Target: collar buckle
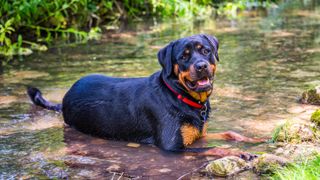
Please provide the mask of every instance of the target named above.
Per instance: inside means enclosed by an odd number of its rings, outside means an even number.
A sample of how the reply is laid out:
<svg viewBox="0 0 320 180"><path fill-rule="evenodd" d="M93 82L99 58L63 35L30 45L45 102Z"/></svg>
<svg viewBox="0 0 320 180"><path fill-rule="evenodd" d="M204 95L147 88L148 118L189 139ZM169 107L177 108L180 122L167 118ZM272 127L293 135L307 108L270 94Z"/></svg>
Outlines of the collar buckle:
<svg viewBox="0 0 320 180"><path fill-rule="evenodd" d="M201 116L203 121L205 122L207 119L207 104L205 103L202 108L201 107L200 114Z"/></svg>

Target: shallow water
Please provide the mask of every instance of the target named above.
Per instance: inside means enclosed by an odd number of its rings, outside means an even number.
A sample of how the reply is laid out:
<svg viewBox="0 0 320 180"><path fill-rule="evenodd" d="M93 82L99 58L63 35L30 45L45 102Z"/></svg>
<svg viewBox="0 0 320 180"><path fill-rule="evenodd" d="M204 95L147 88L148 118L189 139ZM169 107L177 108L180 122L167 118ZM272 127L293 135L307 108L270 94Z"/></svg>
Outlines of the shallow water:
<svg viewBox="0 0 320 180"><path fill-rule="evenodd" d="M272 129L278 124L286 120L307 121L316 107L298 104L296 100L303 90L320 82L320 8L316 1L307 1L303 8L298 8L297 3L285 3L265 13L247 12L237 20L213 19L152 24L142 22L131 25L128 31L106 36L100 41L77 46L73 45L53 48L47 52L35 54L21 60L16 59L1 70L0 79L0 179L28 178L32 177L45 178L75 178L128 177L177 178L188 172L196 170L206 162L207 158L196 158L184 155L163 154L157 148L150 146L128 147L126 142L113 142L87 136L64 126L62 118L60 114L32 106L26 96L25 91L26 86L31 85L40 88L47 99L60 103L64 94L74 81L87 74L94 73L103 73L111 76L126 77L147 76L160 69L156 57L157 51L167 43L175 39L198 33L214 34L220 41L220 61L215 82L215 92L211 98L212 108L209 131L214 132L233 130L251 136L270 136ZM254 145L216 141L197 144L207 146L216 145L240 148L251 152L268 151L264 145Z"/></svg>

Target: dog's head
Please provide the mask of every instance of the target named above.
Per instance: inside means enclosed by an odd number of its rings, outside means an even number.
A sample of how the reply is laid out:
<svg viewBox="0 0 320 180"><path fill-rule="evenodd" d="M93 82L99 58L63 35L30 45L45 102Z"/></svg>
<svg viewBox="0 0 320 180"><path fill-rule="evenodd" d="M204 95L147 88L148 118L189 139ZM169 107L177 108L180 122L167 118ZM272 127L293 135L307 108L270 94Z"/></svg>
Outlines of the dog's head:
<svg viewBox="0 0 320 180"><path fill-rule="evenodd" d="M213 87L212 83L214 75L216 68L216 61L219 61L218 52L218 40L213 36L203 34L202 34L184 38L172 42L158 52L158 58L159 62L163 68L163 74L166 78L170 79L174 79L178 80L179 86L194 98L202 102L206 101L206 100L211 93Z"/></svg>

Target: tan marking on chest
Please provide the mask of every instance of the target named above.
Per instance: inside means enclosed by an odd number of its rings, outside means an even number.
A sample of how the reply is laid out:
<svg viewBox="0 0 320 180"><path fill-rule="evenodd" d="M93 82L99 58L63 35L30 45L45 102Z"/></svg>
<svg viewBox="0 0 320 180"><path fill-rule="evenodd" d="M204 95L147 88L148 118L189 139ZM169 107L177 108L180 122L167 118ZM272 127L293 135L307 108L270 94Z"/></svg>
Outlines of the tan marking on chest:
<svg viewBox="0 0 320 180"><path fill-rule="evenodd" d="M182 125L180 131L181 129L181 134L183 139L183 143L185 147L186 146L190 145L196 140L204 136L205 136L207 130L206 130L208 125L205 123L203 128L202 133L194 126L190 124L186 124Z"/></svg>
<svg viewBox="0 0 320 180"><path fill-rule="evenodd" d="M198 139L200 137L200 133L198 129L190 124L185 124L181 126L181 133L183 140L184 147L185 146L192 144L196 139Z"/></svg>

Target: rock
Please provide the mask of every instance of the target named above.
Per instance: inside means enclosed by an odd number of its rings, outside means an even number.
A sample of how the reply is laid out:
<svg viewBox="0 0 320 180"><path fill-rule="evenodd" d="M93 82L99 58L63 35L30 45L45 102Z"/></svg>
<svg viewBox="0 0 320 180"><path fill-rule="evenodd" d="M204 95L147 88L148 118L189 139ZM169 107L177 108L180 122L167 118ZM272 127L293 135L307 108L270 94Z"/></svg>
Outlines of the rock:
<svg viewBox="0 0 320 180"><path fill-rule="evenodd" d="M300 98L300 102L306 104L320 105L320 86L316 86L318 87L312 88L302 93L302 97Z"/></svg>
<svg viewBox="0 0 320 180"><path fill-rule="evenodd" d="M289 160L285 158L271 154L264 154L254 160L253 163L253 167L254 171L260 174L266 174L274 172L275 170L280 168L284 166L288 163L289 163Z"/></svg>
<svg viewBox="0 0 320 180"><path fill-rule="evenodd" d="M308 142L304 142L300 144L288 144L285 146L274 151L276 155L282 156L290 160L291 161L300 162L304 162L305 160L314 158L316 155L320 154L320 147L313 143Z"/></svg>
<svg viewBox="0 0 320 180"><path fill-rule="evenodd" d="M140 144L136 143L128 143L127 146L129 147L136 148L140 147Z"/></svg>
<svg viewBox="0 0 320 180"><path fill-rule="evenodd" d="M280 127L280 129L274 131L278 131L276 135L274 135L274 140L278 142L283 142L298 143L306 141L311 141L315 140L315 136L314 127L313 128L311 124L293 123L287 122L285 124Z"/></svg>
<svg viewBox="0 0 320 180"><path fill-rule="evenodd" d="M66 171L59 167L53 167L49 168L46 170L42 170L45 171L46 176L50 179L67 179L68 177L68 175Z"/></svg>
<svg viewBox="0 0 320 180"><path fill-rule="evenodd" d="M119 171L121 167L117 164L114 164L110 166L106 169L108 172Z"/></svg>
<svg viewBox="0 0 320 180"><path fill-rule="evenodd" d="M235 174L244 170L248 168L249 166L246 162L246 161L238 157L234 156L226 156L228 157L221 158L210 162L206 167L206 172L212 175L223 177L229 176Z"/></svg>
<svg viewBox="0 0 320 180"><path fill-rule="evenodd" d="M161 169L157 170L162 173L167 173L172 171L173 170L166 168Z"/></svg>
<svg viewBox="0 0 320 180"><path fill-rule="evenodd" d="M311 122L315 123L317 126L320 126L320 109L316 110L312 115L311 118Z"/></svg>

